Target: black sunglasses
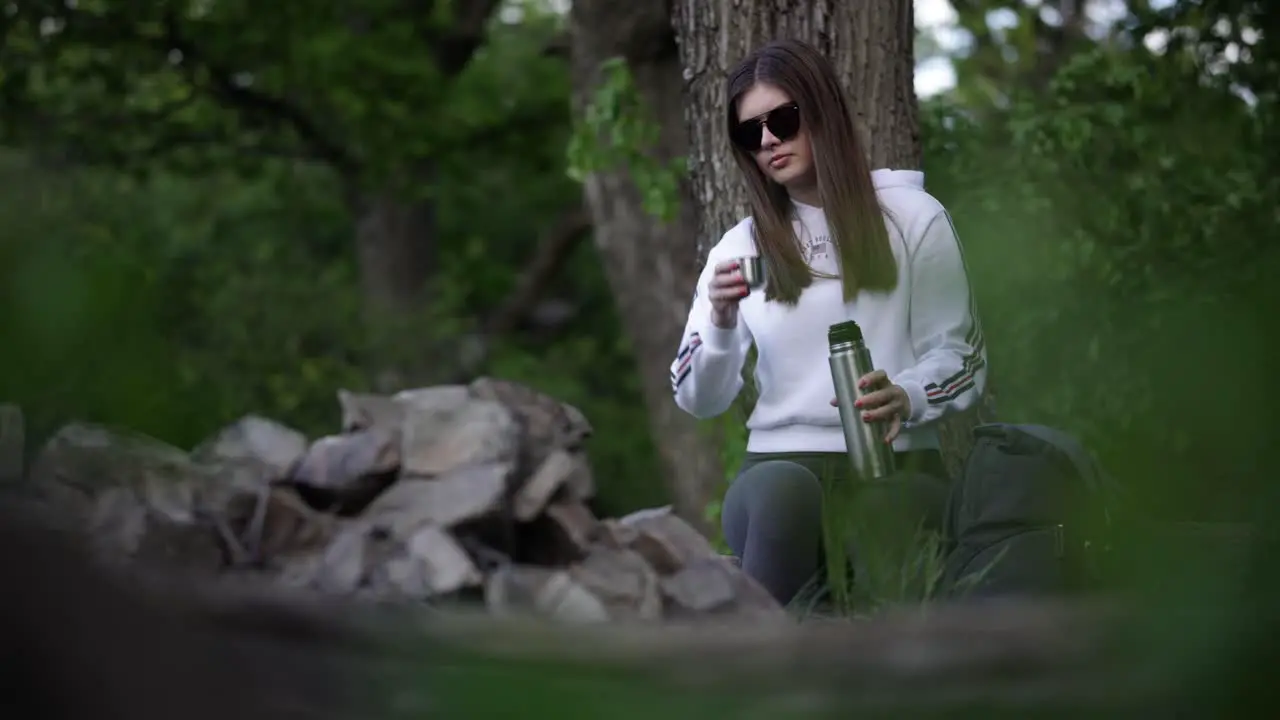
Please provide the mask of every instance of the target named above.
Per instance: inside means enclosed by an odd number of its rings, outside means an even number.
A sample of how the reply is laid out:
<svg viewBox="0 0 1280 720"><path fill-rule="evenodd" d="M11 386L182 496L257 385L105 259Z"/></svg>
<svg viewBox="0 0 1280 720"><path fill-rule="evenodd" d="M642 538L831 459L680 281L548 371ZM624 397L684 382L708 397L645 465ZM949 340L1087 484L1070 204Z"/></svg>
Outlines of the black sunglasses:
<svg viewBox="0 0 1280 720"><path fill-rule="evenodd" d="M740 122L732 128L730 135L733 142L747 152L756 152L761 148L764 128L768 128L771 134L780 141L790 140L799 133L801 121L800 110L797 104L791 103L776 108L753 118Z"/></svg>

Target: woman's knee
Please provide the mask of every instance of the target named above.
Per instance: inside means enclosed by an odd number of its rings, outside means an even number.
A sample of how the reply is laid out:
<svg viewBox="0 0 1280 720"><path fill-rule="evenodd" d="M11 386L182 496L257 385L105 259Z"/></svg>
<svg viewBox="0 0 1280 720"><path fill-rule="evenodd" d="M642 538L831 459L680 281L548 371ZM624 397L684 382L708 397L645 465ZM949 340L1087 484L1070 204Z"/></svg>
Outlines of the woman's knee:
<svg viewBox="0 0 1280 720"><path fill-rule="evenodd" d="M800 464L781 460L775 460L758 463L744 470L732 483L726 495L724 505L726 511L745 512L752 520L776 518L792 521L815 521L821 517L822 489L819 478L812 472Z"/></svg>

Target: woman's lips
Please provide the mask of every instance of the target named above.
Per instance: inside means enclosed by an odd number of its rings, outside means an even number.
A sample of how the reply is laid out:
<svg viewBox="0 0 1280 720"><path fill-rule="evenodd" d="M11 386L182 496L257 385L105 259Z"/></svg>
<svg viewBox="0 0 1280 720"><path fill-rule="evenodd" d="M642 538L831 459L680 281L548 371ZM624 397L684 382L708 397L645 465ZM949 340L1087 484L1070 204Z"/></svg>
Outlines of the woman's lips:
<svg viewBox="0 0 1280 720"><path fill-rule="evenodd" d="M789 162L792 155L788 154L774 157L770 160L769 165L772 169L780 169L786 166Z"/></svg>

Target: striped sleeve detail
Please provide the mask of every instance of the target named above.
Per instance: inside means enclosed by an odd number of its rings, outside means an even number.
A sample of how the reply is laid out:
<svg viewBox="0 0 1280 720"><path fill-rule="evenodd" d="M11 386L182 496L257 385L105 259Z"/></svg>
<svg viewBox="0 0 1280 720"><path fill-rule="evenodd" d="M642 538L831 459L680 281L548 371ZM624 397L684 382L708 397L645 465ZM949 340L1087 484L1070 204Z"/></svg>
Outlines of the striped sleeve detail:
<svg viewBox="0 0 1280 720"><path fill-rule="evenodd" d="M984 357L985 339L978 317L975 300L971 293L969 305L969 312L971 327L965 339L971 350L963 359L960 370L939 383L926 383L925 389L929 405L942 405L954 400L975 387L975 374L984 367L986 362Z"/></svg>
<svg viewBox="0 0 1280 720"><path fill-rule="evenodd" d="M954 401L964 393L974 388L975 374L986 365L979 349L966 356L961 370L941 383L928 383L925 387L929 405L939 405Z"/></svg>
<svg viewBox="0 0 1280 720"><path fill-rule="evenodd" d="M676 357L677 362L671 372L672 390L674 394L692 371L692 359L702 345L702 341L699 332L692 332L686 342L680 349Z"/></svg>

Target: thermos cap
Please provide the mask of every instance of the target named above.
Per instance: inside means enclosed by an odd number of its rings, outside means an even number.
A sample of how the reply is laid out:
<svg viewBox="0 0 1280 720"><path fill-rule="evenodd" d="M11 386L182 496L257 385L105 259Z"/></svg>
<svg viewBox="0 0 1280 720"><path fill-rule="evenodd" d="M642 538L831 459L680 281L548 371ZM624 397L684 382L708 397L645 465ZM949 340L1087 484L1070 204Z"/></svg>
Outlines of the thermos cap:
<svg viewBox="0 0 1280 720"><path fill-rule="evenodd" d="M829 326L828 334L828 341L830 346L853 343L859 343L863 341L863 335L861 330L855 321L849 320Z"/></svg>

